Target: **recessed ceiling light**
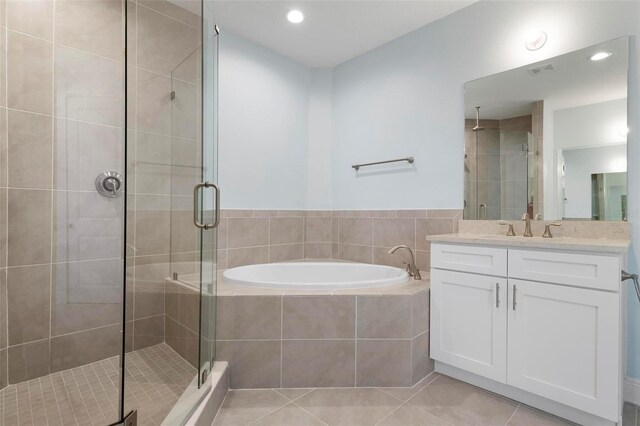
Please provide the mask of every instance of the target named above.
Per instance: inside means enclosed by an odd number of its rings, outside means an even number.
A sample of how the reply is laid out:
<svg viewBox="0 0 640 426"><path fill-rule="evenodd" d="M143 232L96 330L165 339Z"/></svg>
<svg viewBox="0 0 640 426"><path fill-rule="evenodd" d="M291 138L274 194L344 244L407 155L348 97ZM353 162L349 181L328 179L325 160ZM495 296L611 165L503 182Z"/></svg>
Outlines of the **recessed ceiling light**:
<svg viewBox="0 0 640 426"><path fill-rule="evenodd" d="M608 58L613 55L612 54L611 52L601 51L602 52L598 52L591 56L590 59L592 61L600 61Z"/></svg>
<svg viewBox="0 0 640 426"><path fill-rule="evenodd" d="M292 23L296 24L300 23L304 20L304 16L302 12L298 10L292 10L287 13L287 20Z"/></svg>
<svg viewBox="0 0 640 426"><path fill-rule="evenodd" d="M528 50L533 51L537 50L544 46L547 40L547 34L543 31L537 30L533 30L528 33L525 38L525 45Z"/></svg>

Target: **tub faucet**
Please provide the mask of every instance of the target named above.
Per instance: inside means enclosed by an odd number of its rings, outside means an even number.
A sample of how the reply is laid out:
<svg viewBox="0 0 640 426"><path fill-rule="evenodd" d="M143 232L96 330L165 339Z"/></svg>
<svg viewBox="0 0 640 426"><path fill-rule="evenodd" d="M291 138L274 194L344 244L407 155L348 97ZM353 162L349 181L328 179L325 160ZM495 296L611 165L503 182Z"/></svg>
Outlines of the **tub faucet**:
<svg viewBox="0 0 640 426"><path fill-rule="evenodd" d="M404 245L397 245L388 251L389 254L393 254L399 249L405 249L410 253L411 263L404 263L407 265L406 269L407 273L411 276L416 280L421 280L420 272L418 268L415 263L415 259L412 250L408 246Z"/></svg>
<svg viewBox="0 0 640 426"><path fill-rule="evenodd" d="M533 234L531 228L531 222L530 224L531 219L528 213L524 213L521 220L525 222L525 229L523 235L525 237L533 237Z"/></svg>

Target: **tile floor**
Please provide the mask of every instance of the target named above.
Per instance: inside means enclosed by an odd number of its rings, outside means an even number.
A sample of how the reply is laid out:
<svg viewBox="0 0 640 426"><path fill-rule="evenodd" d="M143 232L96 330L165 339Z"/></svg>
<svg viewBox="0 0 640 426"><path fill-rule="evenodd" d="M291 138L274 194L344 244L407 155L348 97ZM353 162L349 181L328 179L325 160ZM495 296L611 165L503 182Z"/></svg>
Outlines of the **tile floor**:
<svg viewBox="0 0 640 426"><path fill-rule="evenodd" d="M329 425L362 426L366 425L395 426L475 425L492 426L550 426L573 425L571 423L527 406L442 375L433 373L412 388L275 389L259 390L238 390L229 392L214 422L214 426L240 426L244 425L267 426L314 426ZM636 426L637 407L625 404L625 426Z"/></svg>
<svg viewBox="0 0 640 426"><path fill-rule="evenodd" d="M119 377L119 360L117 356L7 387L0 391L0 424L5 426L24 425L42 426L47 425L91 425L104 426L115 422L117 414ZM138 408L138 425L159 425L191 381L195 376L197 370L165 344L157 345L129 353L126 358L126 406Z"/></svg>

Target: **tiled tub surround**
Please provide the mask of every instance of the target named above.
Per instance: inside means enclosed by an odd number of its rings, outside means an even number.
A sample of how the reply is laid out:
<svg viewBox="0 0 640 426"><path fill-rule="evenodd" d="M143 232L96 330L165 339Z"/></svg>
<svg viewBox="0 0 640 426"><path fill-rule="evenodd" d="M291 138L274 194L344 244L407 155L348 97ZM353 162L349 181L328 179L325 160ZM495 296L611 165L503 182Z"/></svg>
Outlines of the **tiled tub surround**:
<svg viewBox="0 0 640 426"><path fill-rule="evenodd" d="M196 280L187 282L165 279L165 304L164 327L165 332L164 341L174 350L194 367L198 367L199 333L199 313L200 303L199 284ZM190 278L196 278L195 274Z"/></svg>
<svg viewBox="0 0 640 426"><path fill-rule="evenodd" d="M230 387L234 389L263 388L352 387L411 387L434 369L429 354L429 304L428 281L412 281L404 285L380 289L343 290L331 292L287 291L246 287L219 282L217 302L217 360L230 362Z"/></svg>
<svg viewBox="0 0 640 426"><path fill-rule="evenodd" d="M390 248L399 244L406 244L414 250L418 267L423 270L429 269L429 246L425 239L427 235L457 232L457 221L462 218L462 210L288 210L223 210L221 223L218 229L218 270L251 264L307 259L336 259L401 267L408 261L408 254L401 252L391 255L387 253Z"/></svg>

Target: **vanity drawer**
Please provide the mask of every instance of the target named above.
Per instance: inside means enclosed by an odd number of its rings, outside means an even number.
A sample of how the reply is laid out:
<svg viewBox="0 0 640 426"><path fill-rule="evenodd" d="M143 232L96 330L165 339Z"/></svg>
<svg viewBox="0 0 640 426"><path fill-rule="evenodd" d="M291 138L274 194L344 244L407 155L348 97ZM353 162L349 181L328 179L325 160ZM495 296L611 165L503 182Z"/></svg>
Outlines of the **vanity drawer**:
<svg viewBox="0 0 640 426"><path fill-rule="evenodd" d="M507 250L505 249L476 246L459 245L439 244L433 243L431 246L431 266L435 268L497 276L507 276Z"/></svg>
<svg viewBox="0 0 640 426"><path fill-rule="evenodd" d="M620 274L620 259L615 256L603 256L571 253L521 250L509 250L508 266L510 277L536 281L561 284L619 292Z"/></svg>

